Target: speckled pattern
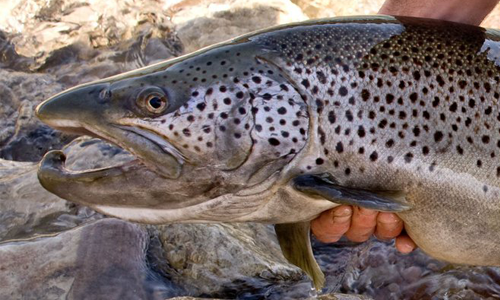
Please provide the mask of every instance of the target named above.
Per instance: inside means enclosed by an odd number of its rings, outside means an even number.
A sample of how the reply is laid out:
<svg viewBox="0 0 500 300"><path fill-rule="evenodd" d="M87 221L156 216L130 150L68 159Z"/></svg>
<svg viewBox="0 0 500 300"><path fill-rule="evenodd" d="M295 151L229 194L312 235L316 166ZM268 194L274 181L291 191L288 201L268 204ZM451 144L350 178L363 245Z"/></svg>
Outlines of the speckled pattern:
<svg viewBox="0 0 500 300"><path fill-rule="evenodd" d="M478 28L463 26L450 27L445 30L431 22L407 27L387 24L380 26L359 24L314 26L282 32L277 36L272 34L262 40L264 44L275 45L280 52L292 77L307 96L310 104L315 107L318 114L318 135L326 159L319 160L333 162L332 167L342 168L342 163L334 164L339 154L356 152L361 156L366 156L370 162L402 163L411 164L415 157L424 163L433 165L448 164L450 160L443 160L443 155L462 156L478 156L477 161L469 160L460 168L492 184L498 183L500 175L500 164L496 157L500 148L498 132L500 117L496 102L500 96L496 86L500 79L494 59L488 58L488 53L496 55L497 44L491 41L484 44L484 32ZM345 172L346 176L365 173L362 169ZM329 155L331 150L335 150L336 155ZM335 144L325 142L337 140Z"/></svg>
<svg viewBox="0 0 500 300"><path fill-rule="evenodd" d="M164 115L157 118L162 131L167 127L166 136L176 147L185 149L184 154L191 158L203 153L203 159L207 158L207 153L213 153L213 159L227 164L226 168L231 169L241 166L253 151L270 159L284 158L288 161L303 147L307 139L308 117L305 102L299 97L294 97L296 94L292 87L276 70L273 66L258 60L251 60L243 48L243 54L237 50L221 49L209 56L195 57L173 66L166 71L164 78L174 94L176 89L190 90L190 101L186 102L171 115ZM144 124L151 126L147 119Z"/></svg>

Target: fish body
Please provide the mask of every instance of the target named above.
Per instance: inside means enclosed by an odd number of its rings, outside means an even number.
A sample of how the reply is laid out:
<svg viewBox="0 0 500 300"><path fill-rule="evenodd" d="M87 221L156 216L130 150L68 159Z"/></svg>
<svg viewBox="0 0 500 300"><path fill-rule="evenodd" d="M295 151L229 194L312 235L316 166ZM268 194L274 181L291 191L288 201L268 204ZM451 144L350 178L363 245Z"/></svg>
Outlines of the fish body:
<svg viewBox="0 0 500 300"><path fill-rule="evenodd" d="M282 224L305 224L323 211L344 203L397 212L404 221L408 234L425 252L439 259L461 264L500 265L500 107L498 103L500 96L500 35L493 30L441 21L394 17L365 17L320 20L281 26L241 37L176 59L74 88L53 97L40 105L37 112L41 120L56 128L96 135L120 145L138 157L138 163L107 169L77 173L64 169L62 153L50 152L41 163L39 178L47 189L68 200L88 205L104 213L135 221L151 223L182 222L231 222L252 221ZM285 244L295 243L282 236L304 235L308 227L284 227L277 229L286 256L314 276L314 261L301 262ZM302 253L310 251L307 244Z"/></svg>

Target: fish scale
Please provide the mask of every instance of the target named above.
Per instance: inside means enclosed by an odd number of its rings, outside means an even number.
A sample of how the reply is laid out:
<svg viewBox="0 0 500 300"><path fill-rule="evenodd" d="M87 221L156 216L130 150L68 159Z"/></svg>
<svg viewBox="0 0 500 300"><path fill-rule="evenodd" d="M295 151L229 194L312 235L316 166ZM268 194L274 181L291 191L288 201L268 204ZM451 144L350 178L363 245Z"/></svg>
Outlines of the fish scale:
<svg viewBox="0 0 500 300"><path fill-rule="evenodd" d="M103 213L135 221L150 223L181 222L232 222L251 221L275 223L277 235L285 257L308 273L318 289L325 281L312 255L309 238L309 221L327 209L343 204L395 212L404 220L407 232L420 248L434 257L459 264L500 265L500 160L500 112L498 102L500 95L500 35L493 30L441 21L401 17L362 17L317 20L277 27L251 34L169 61L74 88L45 101L37 109L38 118L50 125L63 130L90 132L122 146L138 157L137 164L77 173L64 169L64 155L59 151L49 152L40 165L39 178L45 188L65 199L90 206Z"/></svg>

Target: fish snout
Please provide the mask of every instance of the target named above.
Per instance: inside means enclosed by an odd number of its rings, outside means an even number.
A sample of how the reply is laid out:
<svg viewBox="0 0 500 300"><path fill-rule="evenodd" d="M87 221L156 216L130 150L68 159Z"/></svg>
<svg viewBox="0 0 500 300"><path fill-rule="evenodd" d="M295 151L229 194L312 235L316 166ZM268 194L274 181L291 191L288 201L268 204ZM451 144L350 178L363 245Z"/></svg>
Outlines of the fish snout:
<svg viewBox="0 0 500 300"><path fill-rule="evenodd" d="M104 105L110 100L109 84L104 83L102 84L95 84L84 86L79 86L56 95L39 104L36 110L36 115L41 121L50 126L59 129L76 129L70 131L76 131L81 132L82 124L89 118L95 119L95 117L101 115Z"/></svg>

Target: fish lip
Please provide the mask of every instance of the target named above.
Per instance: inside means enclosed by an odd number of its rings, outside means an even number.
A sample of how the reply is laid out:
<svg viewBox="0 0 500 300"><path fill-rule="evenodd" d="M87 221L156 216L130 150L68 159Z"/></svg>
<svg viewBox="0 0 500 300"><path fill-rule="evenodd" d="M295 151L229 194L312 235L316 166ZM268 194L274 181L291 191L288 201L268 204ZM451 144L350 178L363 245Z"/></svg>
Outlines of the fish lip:
<svg viewBox="0 0 500 300"><path fill-rule="evenodd" d="M48 182L59 182L62 180L69 181L90 182L102 177L117 176L134 169L146 167L137 159L113 166L91 169L80 171L74 171L66 168L65 164L66 160L66 156L62 150L51 150L45 154L39 164L38 171L38 177L43 186L50 184Z"/></svg>
<svg viewBox="0 0 500 300"><path fill-rule="evenodd" d="M137 125L130 126L130 125L113 122L106 124L106 128L100 132L100 128L92 126L89 130L95 133L100 138L106 140L115 145L128 151L138 158L145 167L151 171L163 177L171 179L175 179L181 176L182 169L184 164L187 160L181 152L176 148L164 137L150 130L146 130L142 128L138 128ZM144 144L149 143L155 147L161 152L167 156L158 160L156 156L150 157L147 155L148 151L144 152L143 149L151 148ZM125 134L132 134L138 138L138 142L128 138L124 139L116 138L116 136L122 136Z"/></svg>
<svg viewBox="0 0 500 300"><path fill-rule="evenodd" d="M122 124L108 123L106 127L117 130L133 134L144 140L146 140L159 148L162 152L170 157L181 167L188 161L186 157L164 137L150 130ZM106 132L109 130L103 130L95 126L88 127L85 123L78 122L73 124L65 124L62 126L54 125L55 128L63 131L83 134L91 136L111 143L134 154L134 149L118 138L115 138L116 134L110 134ZM63 163L60 167L50 169L55 176L54 170L58 170L61 176L66 176L81 177L85 174L91 176L98 171L103 171L114 168L91 169L83 171L72 171L64 167L65 156L61 158ZM141 155L134 155L136 158L137 165L141 165L146 168L162 176L169 178L170 176L164 174L160 171L155 169L154 166L148 166L147 162L141 159ZM123 165L114 166L118 169L125 166L127 163ZM181 174L173 174L175 179ZM40 173L49 169L40 169ZM109 171L109 175L117 173Z"/></svg>
<svg viewBox="0 0 500 300"><path fill-rule="evenodd" d="M137 125L132 126L119 124L121 125L112 125L117 128L139 136L143 138L148 140L160 148L164 153L173 157L177 160L179 164L183 165L188 160L181 151L180 151L171 143L168 140L165 136L162 136L153 131L146 128L141 127L137 127ZM115 143L121 147L122 145Z"/></svg>

